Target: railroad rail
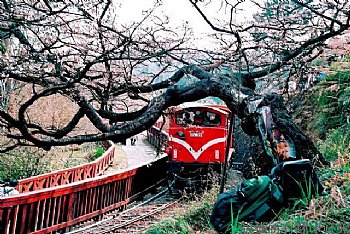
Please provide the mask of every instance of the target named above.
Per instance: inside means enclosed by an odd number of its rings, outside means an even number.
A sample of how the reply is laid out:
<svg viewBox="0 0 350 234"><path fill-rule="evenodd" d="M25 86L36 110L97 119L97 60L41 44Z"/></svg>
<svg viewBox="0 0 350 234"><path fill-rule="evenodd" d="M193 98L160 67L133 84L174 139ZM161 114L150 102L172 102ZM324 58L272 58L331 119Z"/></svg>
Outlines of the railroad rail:
<svg viewBox="0 0 350 234"><path fill-rule="evenodd" d="M73 226L91 219L100 220L104 214L116 209L124 210L127 204L142 196L146 189L162 182L166 176L166 157L162 157L156 161L146 162L141 166L122 171L96 177L83 179L85 176L81 176L78 181L41 189L24 193L14 196L0 198L0 234L47 233L65 232L70 231ZM111 147L110 154L114 152Z"/></svg>
<svg viewBox="0 0 350 234"><path fill-rule="evenodd" d="M168 189L165 189L143 202L129 209L123 211L116 214L110 214L104 219L91 225L82 228L69 233L67 234L86 233L97 233L101 234L108 233L113 233L117 231L123 233L122 229L127 233L131 233L130 227L133 224L143 220L146 218L156 214L178 203L182 198L175 199L172 197L165 200L164 195L168 194ZM139 227L136 228L140 231ZM137 224L133 226L138 226ZM140 229L145 229L144 227Z"/></svg>
<svg viewBox="0 0 350 234"><path fill-rule="evenodd" d="M114 156L115 145L111 142L105 142L105 147L109 149L100 157L94 161L90 163L84 164L74 167L67 169L58 170L53 172L40 175L20 180L18 186L15 188L21 193L22 193L40 190L47 188L63 185L96 177L97 176L102 175L112 162L113 162Z"/></svg>

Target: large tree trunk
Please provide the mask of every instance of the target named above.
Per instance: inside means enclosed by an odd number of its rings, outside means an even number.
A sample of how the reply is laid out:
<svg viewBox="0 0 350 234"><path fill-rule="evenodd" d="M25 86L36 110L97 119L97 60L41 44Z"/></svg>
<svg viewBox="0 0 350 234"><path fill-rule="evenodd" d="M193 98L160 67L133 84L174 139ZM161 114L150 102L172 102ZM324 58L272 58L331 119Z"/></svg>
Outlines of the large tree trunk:
<svg viewBox="0 0 350 234"><path fill-rule="evenodd" d="M234 134L234 153L232 159L233 167L236 168L235 163L239 163L237 167L243 174L244 178L251 178L258 175L266 175L270 173L271 169L274 165L272 159L266 153L259 137L255 135L249 135L243 131L240 120L236 119L235 123Z"/></svg>
<svg viewBox="0 0 350 234"><path fill-rule="evenodd" d="M293 142L295 147L296 152L298 157L303 158L307 158L311 160L315 163L320 163L325 165L329 164L317 148L312 140L293 122L286 108L285 104L281 95L275 94L270 94L265 97L263 105L270 105L272 114L273 120L284 135L288 136Z"/></svg>
<svg viewBox="0 0 350 234"><path fill-rule="evenodd" d="M277 94L270 94L265 96L257 106L255 111L249 113L249 103L243 105L240 114L242 119L236 121L234 134L235 142L235 153L233 156L233 162L243 163L240 167L244 177L249 178L259 175L264 175L269 174L271 169L275 165L271 157L269 157L262 143L265 136L261 135L258 130L258 120L261 116L261 110L265 105L270 107L274 124L276 124L281 133L292 141L294 145L296 153L296 158L306 158L311 160L315 163L320 163L327 166L329 164L324 158L310 138L293 122L287 110L282 96Z"/></svg>

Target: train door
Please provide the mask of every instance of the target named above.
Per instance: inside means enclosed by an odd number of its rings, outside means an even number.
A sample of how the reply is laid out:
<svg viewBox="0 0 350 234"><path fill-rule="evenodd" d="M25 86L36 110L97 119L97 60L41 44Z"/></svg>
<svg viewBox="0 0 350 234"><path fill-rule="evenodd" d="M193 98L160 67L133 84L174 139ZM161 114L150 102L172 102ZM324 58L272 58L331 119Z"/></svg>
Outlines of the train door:
<svg viewBox="0 0 350 234"><path fill-rule="evenodd" d="M200 126L203 133L203 137L198 142L201 153L200 157L199 157L197 162L209 164L207 163L219 162L222 155L221 149L225 141L224 138L224 134L223 130L221 126L222 120L220 113L214 111L210 108L204 108L200 110L201 122Z"/></svg>
<svg viewBox="0 0 350 234"><path fill-rule="evenodd" d="M169 132L169 149L171 157L170 159L173 161L185 162L188 161L189 156L189 152L188 152L186 143L188 139L188 136L186 132L186 126L191 123L191 117L187 112L181 111L177 112L176 112L172 115L171 116Z"/></svg>

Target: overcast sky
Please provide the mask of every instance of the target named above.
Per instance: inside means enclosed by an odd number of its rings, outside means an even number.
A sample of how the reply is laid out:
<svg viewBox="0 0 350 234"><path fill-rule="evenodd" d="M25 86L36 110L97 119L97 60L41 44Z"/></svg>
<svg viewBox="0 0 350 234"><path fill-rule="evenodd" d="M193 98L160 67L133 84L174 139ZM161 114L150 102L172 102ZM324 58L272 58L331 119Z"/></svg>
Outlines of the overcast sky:
<svg viewBox="0 0 350 234"><path fill-rule="evenodd" d="M203 33L207 33L211 31L209 26L203 19L191 4L188 0L162 0L163 4L160 8L156 13L159 14L163 13L169 17L172 26L180 26L184 22L188 21L189 25L194 31L197 36ZM142 18L142 11L146 10L152 7L155 1L151 0L115 0L114 2L120 5L120 9L118 13L118 18L123 22L127 22L132 20L136 21ZM252 4L245 3L244 7L245 11L238 14L234 20L241 22L251 19L252 12L256 9ZM203 9L208 16L212 18L219 15L218 12L221 9L221 14L225 10L220 7L220 1L213 1L209 6Z"/></svg>

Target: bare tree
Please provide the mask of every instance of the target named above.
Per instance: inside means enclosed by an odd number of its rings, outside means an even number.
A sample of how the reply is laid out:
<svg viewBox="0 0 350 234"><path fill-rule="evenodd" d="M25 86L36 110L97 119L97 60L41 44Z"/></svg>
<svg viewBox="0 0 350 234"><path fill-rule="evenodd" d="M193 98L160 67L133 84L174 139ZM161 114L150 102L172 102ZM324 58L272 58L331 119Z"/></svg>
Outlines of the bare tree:
<svg viewBox="0 0 350 234"><path fill-rule="evenodd" d="M327 39L343 34L349 27L349 1L305 1L301 0L277 1L249 1L258 11L249 22L240 22L236 20L242 7L247 1L222 1L218 20L207 17L206 11L215 1L199 1L189 0L189 7L194 7L198 13L195 17L200 17L213 28L212 35L217 41L217 48L212 50L190 47L191 32L185 27L181 30L172 30L166 17L162 17L154 13L161 2L156 1L155 7L144 13L144 18L139 22L131 22L126 25L119 24L112 1L8 1L0 2L1 21L8 24L12 31L16 31L21 50L20 56L4 58L0 70L2 79L13 79L31 87L30 95L11 113L4 110L0 111L1 125L9 130L5 135L16 142L12 145L8 145L4 150L20 145L34 145L48 150L52 146L82 143L109 139L119 141L147 129L171 106L212 96L221 98L231 110L241 118L243 124L246 131L255 134L260 107L267 105L271 106L273 119L282 132L294 141L299 155L312 158L320 154L314 144L291 120L283 103L283 98L276 94L266 94L255 89L261 80L279 79L278 73L292 74L321 54ZM49 128L29 114L31 108L36 102L57 94L62 95L75 106L68 121L58 129ZM97 129L90 133L75 132L78 124L85 117ZM178 81L188 78L192 81L184 83Z"/></svg>

